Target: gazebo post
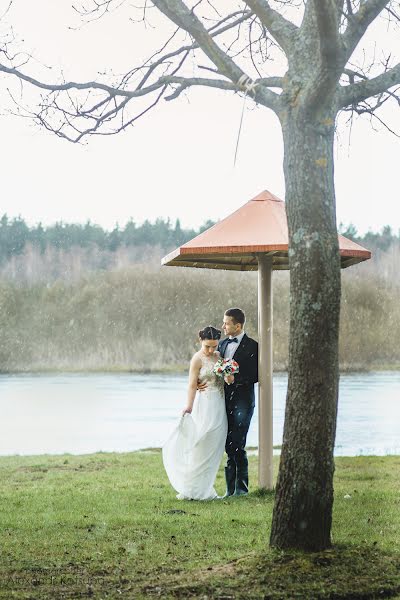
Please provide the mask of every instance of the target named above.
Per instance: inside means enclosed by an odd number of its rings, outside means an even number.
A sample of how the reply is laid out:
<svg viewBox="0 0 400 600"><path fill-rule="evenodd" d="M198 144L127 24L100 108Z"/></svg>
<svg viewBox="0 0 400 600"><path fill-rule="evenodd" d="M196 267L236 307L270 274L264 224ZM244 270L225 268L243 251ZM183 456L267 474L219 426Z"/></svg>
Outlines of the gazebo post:
<svg viewBox="0 0 400 600"><path fill-rule="evenodd" d="M259 340L259 403L258 408L259 430L259 459L258 463L259 487L262 489L273 490L273 485L273 368L273 325L272 314L273 310L272 299L272 257L267 255L259 255L258 260L258 318Z"/></svg>

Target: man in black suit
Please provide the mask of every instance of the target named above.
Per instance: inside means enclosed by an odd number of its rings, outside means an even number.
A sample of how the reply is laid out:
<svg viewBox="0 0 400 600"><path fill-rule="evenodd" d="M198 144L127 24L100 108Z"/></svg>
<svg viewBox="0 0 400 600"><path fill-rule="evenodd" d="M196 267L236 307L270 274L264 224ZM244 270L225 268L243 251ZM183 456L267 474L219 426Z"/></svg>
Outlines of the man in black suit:
<svg viewBox="0 0 400 600"><path fill-rule="evenodd" d="M239 372L235 375L231 375L225 378L225 400L228 422L228 431L225 449L228 456L225 474L227 490L225 496L248 494L248 461L245 448L247 435L255 404L254 384L258 381L258 343L244 333L245 316L243 311L238 308L232 308L225 311L223 322L223 330L227 337L219 342L218 350L223 358L233 358L239 365Z"/></svg>

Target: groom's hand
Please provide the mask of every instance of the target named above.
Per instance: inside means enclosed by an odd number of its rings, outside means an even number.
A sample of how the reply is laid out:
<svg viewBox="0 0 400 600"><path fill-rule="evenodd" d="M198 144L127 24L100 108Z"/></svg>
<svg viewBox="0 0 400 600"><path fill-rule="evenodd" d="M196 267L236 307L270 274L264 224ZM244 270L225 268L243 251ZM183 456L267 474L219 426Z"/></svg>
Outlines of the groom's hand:
<svg viewBox="0 0 400 600"><path fill-rule="evenodd" d="M202 392L203 391L208 387L207 384L208 383L200 383L200 381L197 382L197 387L198 391Z"/></svg>
<svg viewBox="0 0 400 600"><path fill-rule="evenodd" d="M233 383L234 383L234 375L232 374L230 375L228 375L224 377L225 382L229 385Z"/></svg>

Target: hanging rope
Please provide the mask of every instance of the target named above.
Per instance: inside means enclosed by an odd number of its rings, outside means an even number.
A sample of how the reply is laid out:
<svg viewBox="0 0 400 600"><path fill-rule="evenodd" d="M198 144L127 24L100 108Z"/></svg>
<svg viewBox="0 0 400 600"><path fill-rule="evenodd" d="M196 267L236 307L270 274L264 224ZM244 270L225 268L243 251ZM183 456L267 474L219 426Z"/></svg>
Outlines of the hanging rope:
<svg viewBox="0 0 400 600"><path fill-rule="evenodd" d="M239 88L245 91L242 108L240 121L235 150L234 159L234 168L236 165L237 156L240 138L244 115L245 106L247 97L249 93L255 94L258 84L246 75L244 73L239 79L237 83Z"/></svg>

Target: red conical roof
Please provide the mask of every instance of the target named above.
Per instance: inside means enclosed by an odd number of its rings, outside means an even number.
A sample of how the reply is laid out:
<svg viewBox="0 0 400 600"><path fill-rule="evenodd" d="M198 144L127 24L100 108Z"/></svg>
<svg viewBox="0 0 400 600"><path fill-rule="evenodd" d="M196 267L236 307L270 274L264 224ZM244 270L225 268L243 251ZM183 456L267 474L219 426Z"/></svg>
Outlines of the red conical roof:
<svg viewBox="0 0 400 600"><path fill-rule="evenodd" d="M162 259L162 265L241 270L257 270L257 255L261 253L271 254L273 258L273 269L288 269L288 234L285 203L270 192L264 191L234 212ZM339 234L339 243L342 267L346 267L370 258L372 253L359 245Z"/></svg>

